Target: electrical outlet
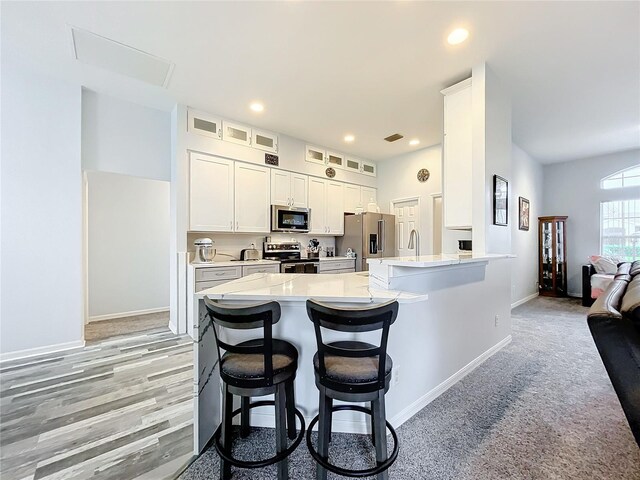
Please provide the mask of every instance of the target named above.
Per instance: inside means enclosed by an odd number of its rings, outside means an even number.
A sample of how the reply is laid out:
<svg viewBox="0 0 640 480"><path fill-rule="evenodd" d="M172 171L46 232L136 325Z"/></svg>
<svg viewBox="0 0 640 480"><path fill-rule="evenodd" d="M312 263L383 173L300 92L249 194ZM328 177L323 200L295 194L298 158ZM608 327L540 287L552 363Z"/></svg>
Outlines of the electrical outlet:
<svg viewBox="0 0 640 480"><path fill-rule="evenodd" d="M393 385L397 385L399 382L399 366L395 365L394 365L393 369L392 374Z"/></svg>
<svg viewBox="0 0 640 480"><path fill-rule="evenodd" d="M495 326L497 327L499 323L499 315L496 314L495 317Z"/></svg>

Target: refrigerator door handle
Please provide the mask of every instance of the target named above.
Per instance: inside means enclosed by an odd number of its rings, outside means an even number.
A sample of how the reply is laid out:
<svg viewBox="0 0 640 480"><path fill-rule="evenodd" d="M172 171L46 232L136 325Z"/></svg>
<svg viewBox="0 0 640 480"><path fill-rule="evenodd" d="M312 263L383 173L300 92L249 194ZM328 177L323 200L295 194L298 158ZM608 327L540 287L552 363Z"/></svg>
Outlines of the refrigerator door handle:
<svg viewBox="0 0 640 480"><path fill-rule="evenodd" d="M383 220L378 220L378 250L382 255L380 256L384 256L385 238L384 234L385 230L385 220L381 219Z"/></svg>

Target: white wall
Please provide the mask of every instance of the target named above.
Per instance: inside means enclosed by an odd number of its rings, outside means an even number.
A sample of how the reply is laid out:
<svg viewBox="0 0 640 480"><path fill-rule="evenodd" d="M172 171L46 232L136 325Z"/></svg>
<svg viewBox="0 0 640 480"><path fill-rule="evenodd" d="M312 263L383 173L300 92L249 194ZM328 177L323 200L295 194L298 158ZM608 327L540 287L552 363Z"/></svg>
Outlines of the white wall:
<svg viewBox="0 0 640 480"><path fill-rule="evenodd" d="M509 96L501 82L488 65L482 64L473 68L472 78L473 142L472 150L473 162L473 217L472 221L473 231L473 250L489 253L511 253L511 229L507 226L493 225L493 176L497 174L511 182L511 157L512 153L511 126L511 105Z"/></svg>
<svg viewBox="0 0 640 480"><path fill-rule="evenodd" d="M599 254L600 248L600 203L605 201L634 198L640 198L640 188L600 190L600 180L606 176L631 166L640 164L640 149L636 149L617 153L560 163L544 165L544 198L543 215L567 215L567 241L568 291L570 295L581 296L581 266L587 262L590 255Z"/></svg>
<svg viewBox="0 0 640 480"><path fill-rule="evenodd" d="M113 317L142 313L149 310L169 309L169 248L170 228L169 205L169 182L145 179L123 175L99 172L88 172L88 255L89 319L108 316Z"/></svg>
<svg viewBox="0 0 640 480"><path fill-rule="evenodd" d="M0 332L0 351L5 358L44 349L81 344L83 333L82 234L81 119L81 87L33 73L20 66L2 61L2 88L1 167L2 171L1 208L2 227L1 252L2 264Z"/></svg>
<svg viewBox="0 0 640 480"><path fill-rule="evenodd" d="M420 222L421 254L429 254L433 253L433 194L442 193L442 148L440 144L398 156L378 163L378 204L383 212L390 213L390 202L395 199L419 196L421 205ZM471 232L465 231L443 230L443 253L457 252L458 247L457 239L470 239ZM431 177L424 183L418 182L417 173L422 168L428 168Z"/></svg>
<svg viewBox="0 0 640 480"><path fill-rule="evenodd" d="M509 212L511 232L512 251L517 257L511 261L512 272L511 303L513 304L538 293L538 224L537 219L543 207L543 170L542 165L513 143L512 150L512 174L510 183ZM519 197L524 197L530 201L530 227L528 231L519 230Z"/></svg>
<svg viewBox="0 0 640 480"><path fill-rule="evenodd" d="M83 89L82 98L82 162L84 170L90 170L117 173L164 181L170 181L171 149L171 117L170 113L139 105L85 89Z"/></svg>

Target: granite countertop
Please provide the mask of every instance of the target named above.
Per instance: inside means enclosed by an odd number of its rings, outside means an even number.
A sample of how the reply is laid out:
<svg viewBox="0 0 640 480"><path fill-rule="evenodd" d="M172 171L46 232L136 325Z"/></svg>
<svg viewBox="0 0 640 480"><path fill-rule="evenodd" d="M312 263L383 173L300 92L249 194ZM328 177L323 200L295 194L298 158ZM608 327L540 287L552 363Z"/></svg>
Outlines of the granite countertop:
<svg viewBox="0 0 640 480"><path fill-rule="evenodd" d="M333 303L381 303L389 300L396 299L401 303L409 303L427 300L428 295L370 288L368 272L357 273L312 275L306 274L275 274L257 273L196 293L196 297L206 296L212 299L265 301L304 302L310 298Z"/></svg>
<svg viewBox="0 0 640 480"><path fill-rule="evenodd" d="M370 259L366 262L370 265L382 265L420 268L436 267L471 263L486 262L499 259L511 258L515 258L515 255L509 254L491 254L470 253L466 254L449 254L429 255L396 257L392 257L377 259Z"/></svg>

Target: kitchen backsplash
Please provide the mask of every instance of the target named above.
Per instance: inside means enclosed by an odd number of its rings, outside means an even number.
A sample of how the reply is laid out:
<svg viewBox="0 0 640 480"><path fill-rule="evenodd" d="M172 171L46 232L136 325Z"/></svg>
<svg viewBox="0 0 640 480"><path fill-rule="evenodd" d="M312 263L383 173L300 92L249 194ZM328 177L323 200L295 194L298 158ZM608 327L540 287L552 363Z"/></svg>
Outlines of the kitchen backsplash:
<svg viewBox="0 0 640 480"><path fill-rule="evenodd" d="M240 258L240 250L247 248L251 248L251 243L255 243L255 248L259 250L262 256L263 243L267 235L245 234L213 234L210 232L188 232L187 240L189 253L195 251L193 244L196 238L211 238L214 242L214 247L217 251L214 261L224 261L233 258ZM321 256L326 256L326 247L335 247L335 237L319 236L299 234L272 233L268 235L273 242L280 242L297 241L301 243L303 248L307 246L310 239L317 238L322 248ZM306 256L306 252L303 250L302 257Z"/></svg>

